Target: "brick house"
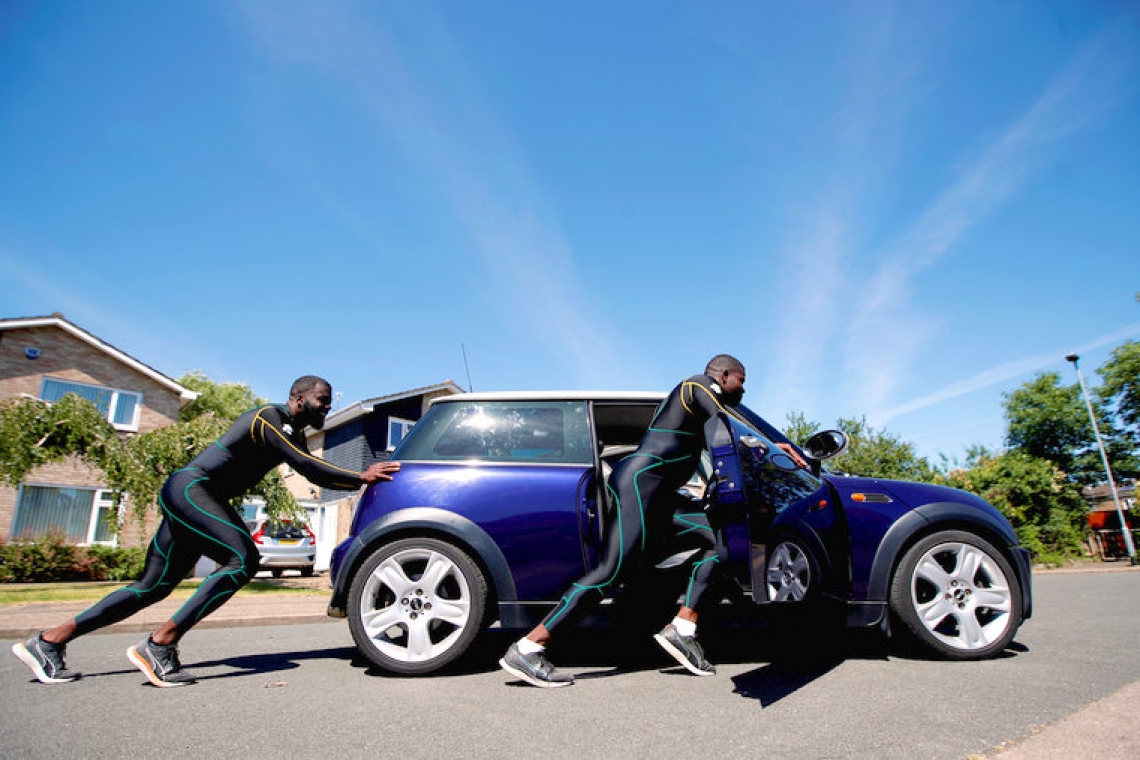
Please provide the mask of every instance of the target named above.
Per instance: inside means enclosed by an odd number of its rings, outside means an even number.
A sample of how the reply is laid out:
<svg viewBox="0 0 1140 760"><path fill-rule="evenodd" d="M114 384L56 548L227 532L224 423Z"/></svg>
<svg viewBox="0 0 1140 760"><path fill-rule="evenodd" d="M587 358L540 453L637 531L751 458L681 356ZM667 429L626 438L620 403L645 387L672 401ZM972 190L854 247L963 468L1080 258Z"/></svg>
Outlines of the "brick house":
<svg viewBox="0 0 1140 760"><path fill-rule="evenodd" d="M181 409L197 397L196 393L63 318L59 313L44 317L0 319L0 400L18 397L30 397L53 401L70 392L92 401L123 436L147 432L175 422ZM78 544L103 543L141 544L153 528L153 517L145 527L129 520L117 540L105 519L112 508L111 493L106 489L102 473L75 458L37 468L15 489L0 484L0 537L7 541L40 536L56 530Z"/></svg>

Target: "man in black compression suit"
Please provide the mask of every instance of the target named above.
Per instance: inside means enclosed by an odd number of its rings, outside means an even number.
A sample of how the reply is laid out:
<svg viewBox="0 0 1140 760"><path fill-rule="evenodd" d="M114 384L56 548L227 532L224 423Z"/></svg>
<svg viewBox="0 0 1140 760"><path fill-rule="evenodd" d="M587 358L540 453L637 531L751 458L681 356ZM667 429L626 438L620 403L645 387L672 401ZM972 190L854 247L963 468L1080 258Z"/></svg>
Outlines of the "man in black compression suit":
<svg viewBox="0 0 1140 760"><path fill-rule="evenodd" d="M626 574L631 563L650 555L668 537L673 525L676 492L692 477L707 446L707 425L721 425L727 411L741 402L746 371L740 361L724 353L709 361L704 374L686 379L673 390L658 409L637 450L616 465L608 487L615 507L614 525L610 526L597 567L578 580L565 592L556 608L529 634L512 645L499 663L504 670L536 687L570 686L574 677L557 671L544 657L544 649L558 626L578 621L596 606ZM714 675L715 669L705 658L695 638L697 607L717 561L717 549L709 548L690 558L693 567L685 600L673 620L654 639L685 668L697 675Z"/></svg>
<svg viewBox="0 0 1140 760"><path fill-rule="evenodd" d="M241 415L221 438L167 480L159 498L162 520L148 550L143 573L137 582L112 593L77 617L13 646L13 653L25 663L42 683L61 683L77 679L81 674L66 669L64 651L67 641L126 618L166 597L203 555L220 563L220 567L203 581L192 597L164 624L138 644L129 648L126 656L158 687L193 684L195 678L181 667L176 644L185 633L247 584L258 569L259 555L243 520L229 502L246 492L270 470L284 462L319 486L346 490L392 478L400 464L380 461L359 474L330 464L308 453L304 432L306 426L321 429L332 403L332 390L327 380L307 375L294 382L287 405L265 405Z"/></svg>

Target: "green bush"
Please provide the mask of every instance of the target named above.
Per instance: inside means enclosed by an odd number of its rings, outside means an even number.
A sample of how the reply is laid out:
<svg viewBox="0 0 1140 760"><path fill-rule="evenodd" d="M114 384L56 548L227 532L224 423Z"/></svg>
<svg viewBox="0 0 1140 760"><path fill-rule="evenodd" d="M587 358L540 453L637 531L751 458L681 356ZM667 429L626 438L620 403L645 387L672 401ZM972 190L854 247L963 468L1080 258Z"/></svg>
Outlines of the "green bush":
<svg viewBox="0 0 1140 760"><path fill-rule="evenodd" d="M9 544L4 547L2 575L14 582L41 581L88 580L89 567L84 563L82 567L79 548L66 542L62 535L53 533L35 541Z"/></svg>
<svg viewBox="0 0 1140 760"><path fill-rule="evenodd" d="M59 534L51 534L32 541L4 544L0 542L0 582L35 582L132 580L141 574L146 551L141 547L122 548L102 546L79 547L69 543Z"/></svg>
<svg viewBox="0 0 1140 760"><path fill-rule="evenodd" d="M85 548L88 555L98 567L97 575L99 580L120 581L132 581L136 579L142 574L146 553L145 547L136 546L123 548L97 545Z"/></svg>

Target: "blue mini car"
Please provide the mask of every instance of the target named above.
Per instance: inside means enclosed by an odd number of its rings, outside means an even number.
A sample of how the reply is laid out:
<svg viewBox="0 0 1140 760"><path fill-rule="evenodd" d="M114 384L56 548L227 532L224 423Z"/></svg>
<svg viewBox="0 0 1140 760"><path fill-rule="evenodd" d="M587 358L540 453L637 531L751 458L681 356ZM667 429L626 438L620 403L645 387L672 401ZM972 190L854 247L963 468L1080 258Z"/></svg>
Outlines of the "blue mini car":
<svg viewBox="0 0 1140 760"><path fill-rule="evenodd" d="M396 479L366 489L357 507L348 539L333 550L331 616L347 618L359 651L380 669L405 674L432 672L461 656L480 632L496 622L505 629L528 629L549 612L567 586L593 567L607 526L604 481L611 463L637 446L664 394L656 393L526 392L465 394L439 398L391 455L403 465ZM1029 558L1003 515L974 494L932 485L829 474L820 464L845 449L847 437L835 430L816 434L800 448L810 466L802 469L775 444L787 441L778 430L743 406L728 418L732 435L711 443L710 456L678 500L722 528L727 551L719 570L732 598L753 604L795 609L829 604L842 610L848 626L877 627L921 645L934 656L966 660L986 658L1004 650L1032 611Z"/></svg>

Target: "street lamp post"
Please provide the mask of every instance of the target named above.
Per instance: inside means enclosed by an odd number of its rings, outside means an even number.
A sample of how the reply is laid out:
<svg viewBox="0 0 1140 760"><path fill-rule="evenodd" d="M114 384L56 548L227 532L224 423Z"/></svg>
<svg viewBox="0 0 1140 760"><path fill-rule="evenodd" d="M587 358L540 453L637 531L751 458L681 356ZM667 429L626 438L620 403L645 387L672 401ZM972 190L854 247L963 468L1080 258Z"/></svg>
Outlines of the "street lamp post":
<svg viewBox="0 0 1140 760"><path fill-rule="evenodd" d="M1120 523L1126 549L1131 564L1135 566L1137 562L1135 549L1131 534L1131 530L1126 522L1118 493L1115 484L1106 451L1100 434L1095 415L1078 362L1079 358L1078 354L1069 354L1064 358L1073 364L1089 414L1097 444L1104 467Z"/></svg>

